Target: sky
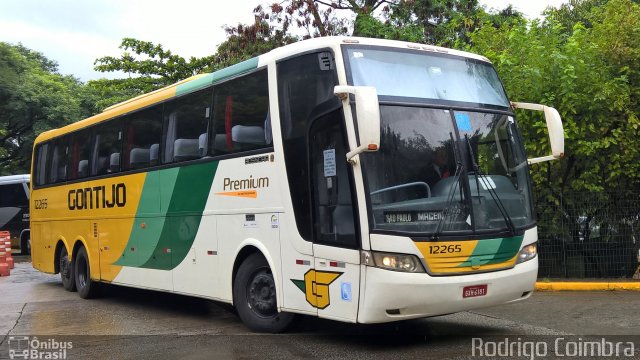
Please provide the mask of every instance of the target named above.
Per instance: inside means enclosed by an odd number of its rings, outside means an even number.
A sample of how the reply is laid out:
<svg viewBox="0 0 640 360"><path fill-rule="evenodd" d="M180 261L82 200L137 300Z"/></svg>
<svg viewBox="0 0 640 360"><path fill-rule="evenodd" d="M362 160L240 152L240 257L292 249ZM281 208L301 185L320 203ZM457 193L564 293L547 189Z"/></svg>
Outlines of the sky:
<svg viewBox="0 0 640 360"><path fill-rule="evenodd" d="M227 38L222 26L253 22L252 9L265 2L258 0L235 0L223 2L219 0L180 0L176 2L153 0L0 0L0 41L16 44L20 43L29 48L40 52L59 63L59 71L64 74L71 74L84 81L105 77L110 78L122 76L118 74L99 73L93 70L95 59L108 55L118 56L123 52L119 48L122 38L127 37L162 44L164 48L184 57L201 57L215 53L215 48ZM479 0L487 8L501 9L510 4L530 18L538 17L547 6L558 6L567 0Z"/></svg>

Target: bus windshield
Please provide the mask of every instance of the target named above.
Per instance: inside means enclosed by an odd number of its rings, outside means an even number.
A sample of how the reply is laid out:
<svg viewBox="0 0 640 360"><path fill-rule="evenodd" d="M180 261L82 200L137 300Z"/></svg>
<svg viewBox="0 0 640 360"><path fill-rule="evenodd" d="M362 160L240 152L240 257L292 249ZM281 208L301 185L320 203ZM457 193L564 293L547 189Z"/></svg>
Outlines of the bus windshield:
<svg viewBox="0 0 640 360"><path fill-rule="evenodd" d="M360 86L375 86L379 96L409 97L454 102L463 102L509 108L509 103L501 83L493 67L488 63L473 59L446 55L421 52L401 52L382 49L349 48L346 51L353 85Z"/></svg>
<svg viewBox="0 0 640 360"><path fill-rule="evenodd" d="M425 54L398 54L390 51L347 49L350 58L351 80L353 85L375 86L381 98L381 135L380 150L361 157L369 192L369 202L372 208L373 229L424 236L487 234L511 231L533 225L531 197L526 155L514 121L507 109L509 104L495 71L490 65L471 60ZM383 60L393 58L395 62L391 67L382 67ZM362 59L371 55L375 59L363 66ZM437 67L438 81L434 80L432 67ZM415 102L409 98L424 98L430 100ZM451 101L450 106L443 106L442 100ZM368 76L372 71L377 76ZM481 105L490 105L494 110Z"/></svg>

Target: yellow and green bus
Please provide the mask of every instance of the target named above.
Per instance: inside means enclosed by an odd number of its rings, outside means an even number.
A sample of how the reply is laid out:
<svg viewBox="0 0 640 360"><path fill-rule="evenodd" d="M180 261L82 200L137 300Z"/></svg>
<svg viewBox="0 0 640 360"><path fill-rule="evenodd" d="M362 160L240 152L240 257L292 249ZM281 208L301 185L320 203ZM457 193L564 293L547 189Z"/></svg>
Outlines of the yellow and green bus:
<svg viewBox="0 0 640 360"><path fill-rule="evenodd" d="M537 236L528 164L561 157L564 146L561 121L555 109L540 105L510 102L491 63L482 56L433 46L375 39L328 37L291 44L214 73L198 75L162 89L113 106L92 117L39 135L35 142L31 176L31 240L33 267L48 273L60 273L64 288L89 299L103 283L191 295L233 304L243 322L253 331L282 332L298 313L348 322L375 323L439 315L526 299L533 290L538 268L536 253ZM527 160L514 113L516 107L545 111L553 155Z"/></svg>

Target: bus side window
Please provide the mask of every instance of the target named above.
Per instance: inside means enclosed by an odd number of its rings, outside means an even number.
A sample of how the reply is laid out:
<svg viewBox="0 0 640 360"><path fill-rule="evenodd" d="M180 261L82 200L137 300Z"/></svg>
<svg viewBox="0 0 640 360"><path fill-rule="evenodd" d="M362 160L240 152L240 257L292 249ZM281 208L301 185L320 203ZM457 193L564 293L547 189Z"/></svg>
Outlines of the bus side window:
<svg viewBox="0 0 640 360"><path fill-rule="evenodd" d="M89 162L91 150L91 138L89 130L84 130L73 133L72 137L71 152L70 171L68 178L69 180L87 177L89 174Z"/></svg>
<svg viewBox="0 0 640 360"><path fill-rule="evenodd" d="M177 162L197 159L203 156L207 155L208 129L208 125L211 114L211 89L206 89L195 93L189 94L166 104L164 112L164 126L165 130L164 139L164 150L163 163Z"/></svg>
<svg viewBox="0 0 640 360"><path fill-rule="evenodd" d="M267 70L261 70L254 73L230 81L217 86L214 93L214 115L213 140L210 145L212 153L221 154L259 149L271 146L272 137L268 107L269 102L268 95Z"/></svg>
<svg viewBox="0 0 640 360"><path fill-rule="evenodd" d="M49 147L49 143L45 143L39 145L37 149L34 167L34 173L35 177L34 182L38 186L47 184L46 173L46 166L47 158Z"/></svg>
<svg viewBox="0 0 640 360"><path fill-rule="evenodd" d="M135 113L124 119L124 156L118 156L110 158L110 162L121 160L123 170L147 168L151 165L152 145L160 143L162 136L162 106L158 105Z"/></svg>
<svg viewBox="0 0 640 360"><path fill-rule="evenodd" d="M49 172L49 183L54 183L59 182L66 181L67 177L67 172L69 157L69 136L65 136L55 140L51 160Z"/></svg>
<svg viewBox="0 0 640 360"><path fill-rule="evenodd" d="M120 154L122 146L122 136L121 123L117 119L96 127L96 131L94 143L92 175L101 175L118 172L120 171Z"/></svg>

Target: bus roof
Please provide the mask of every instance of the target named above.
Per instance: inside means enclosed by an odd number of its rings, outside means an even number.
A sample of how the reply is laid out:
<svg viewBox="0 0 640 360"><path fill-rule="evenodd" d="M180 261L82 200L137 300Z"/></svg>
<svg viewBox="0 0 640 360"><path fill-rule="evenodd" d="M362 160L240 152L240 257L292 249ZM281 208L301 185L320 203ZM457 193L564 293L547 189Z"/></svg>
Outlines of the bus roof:
<svg viewBox="0 0 640 360"><path fill-rule="evenodd" d="M277 60L316 49L327 48L336 48L341 45L349 44L354 45L362 45L392 47L403 49L410 49L428 51L432 52L443 53L466 58L470 58L486 62L491 62L485 57L472 53L441 47L402 41L381 39L355 37L336 36L332 37L322 37L305 40L274 49L267 53L260 56L261 64L264 60L268 61Z"/></svg>
<svg viewBox="0 0 640 360"><path fill-rule="evenodd" d="M44 141L122 115L126 114L141 108L195 91L199 90L216 83L253 70L268 63L309 51L325 48L337 49L341 45L348 44L393 47L405 49L411 49L442 53L489 62L487 58L471 53L429 45L390 40L368 38L348 37L327 37L315 38L298 42L274 49L267 53L214 72L196 75L176 83L149 93L141 95L109 107L102 112L86 119L68 125L61 128L51 130L44 132L37 137L36 143Z"/></svg>

